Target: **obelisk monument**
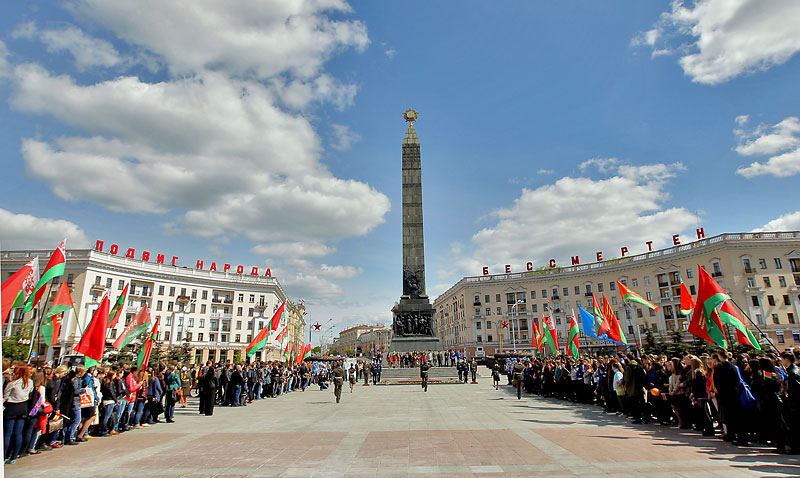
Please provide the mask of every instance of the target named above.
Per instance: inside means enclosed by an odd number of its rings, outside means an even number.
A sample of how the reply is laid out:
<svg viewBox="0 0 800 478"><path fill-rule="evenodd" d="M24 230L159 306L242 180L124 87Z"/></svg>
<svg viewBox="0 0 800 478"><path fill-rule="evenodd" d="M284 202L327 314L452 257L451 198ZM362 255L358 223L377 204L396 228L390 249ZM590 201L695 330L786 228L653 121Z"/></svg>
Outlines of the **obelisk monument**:
<svg viewBox="0 0 800 478"><path fill-rule="evenodd" d="M432 324L433 310L426 292L425 275L423 219L420 144L413 124L417 119L418 113L411 108L402 115L409 124L402 145L402 218L403 264L402 278L403 290L399 302L393 309L393 336L389 352L404 352L442 349L440 341L435 337Z"/></svg>

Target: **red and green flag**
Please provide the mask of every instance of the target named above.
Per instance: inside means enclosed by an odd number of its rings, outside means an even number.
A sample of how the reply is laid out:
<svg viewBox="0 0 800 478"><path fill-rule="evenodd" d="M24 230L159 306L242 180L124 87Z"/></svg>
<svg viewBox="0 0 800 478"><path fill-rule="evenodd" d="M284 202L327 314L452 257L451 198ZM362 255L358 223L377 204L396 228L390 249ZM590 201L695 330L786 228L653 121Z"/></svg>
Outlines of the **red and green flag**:
<svg viewBox="0 0 800 478"><path fill-rule="evenodd" d="M29 312L39 301L45 292L45 285L54 278L62 276L65 271L65 245L66 239L64 239L55 250L51 256L46 267L34 288L34 292L26 301L23 313Z"/></svg>
<svg viewBox="0 0 800 478"><path fill-rule="evenodd" d="M603 329L604 323L604 318L603 311L595 295L592 294L593 301L592 306L592 310L594 318L594 328L599 338L603 332L604 333Z"/></svg>
<svg viewBox="0 0 800 478"><path fill-rule="evenodd" d="M659 306L657 306L636 293L621 282L617 281L620 293L621 293L623 302L634 302L649 308L657 312L659 310Z"/></svg>
<svg viewBox="0 0 800 478"><path fill-rule="evenodd" d="M570 354L576 361L579 357L579 329L577 321L573 310L571 315L571 319L569 332L568 347Z"/></svg>
<svg viewBox="0 0 800 478"><path fill-rule="evenodd" d="M115 327L122 313L125 303L127 299L129 283L125 285L122 294L118 298L113 307L109 315L109 323L108 327L113 328Z"/></svg>
<svg viewBox="0 0 800 478"><path fill-rule="evenodd" d="M101 298L100 305L94 313L88 326L82 336L79 343L75 346L74 351L85 355L85 364L86 368L99 364L102 360L105 348L105 339L110 303L108 291L106 291Z"/></svg>
<svg viewBox="0 0 800 478"><path fill-rule="evenodd" d="M716 312L716 307L731 298L719 285L703 268L698 265L699 277L698 293L696 306L693 311L691 320L688 329L689 332L697 336L715 344L724 349L727 349L727 341L720 320L720 316Z"/></svg>
<svg viewBox="0 0 800 478"><path fill-rule="evenodd" d="M160 316L158 316L153 326L151 333L145 341L142 348L141 348L137 358L137 367L141 370L143 365L146 367L149 362L150 357L153 346L155 341L157 337L159 321L160 321Z"/></svg>
<svg viewBox="0 0 800 478"><path fill-rule="evenodd" d="M748 345L756 350L761 350L761 348L756 337L748 327L743 319L730 300L724 302L718 311L719 322L728 324L736 329L737 336L739 343Z"/></svg>
<svg viewBox="0 0 800 478"><path fill-rule="evenodd" d="M285 314L285 309L286 301L284 301L279 307L274 314L271 320L270 329L272 331L277 330Z"/></svg>
<svg viewBox="0 0 800 478"><path fill-rule="evenodd" d="M685 316L690 316L695 308L696 304L689 291L685 284L681 280L680 299L680 312Z"/></svg>
<svg viewBox="0 0 800 478"><path fill-rule="evenodd" d="M151 322L151 315L147 304L145 304L131 321L126 326L120 335L116 340L113 345L116 350L120 350L129 344L140 335L148 330Z"/></svg>
<svg viewBox="0 0 800 478"><path fill-rule="evenodd" d="M275 342L277 342L282 343L285 337L287 336L288 332L288 325L286 325L282 331L275 335Z"/></svg>
<svg viewBox="0 0 800 478"><path fill-rule="evenodd" d="M268 341L270 331L269 327L264 327L252 340L246 349L246 357L250 357L266 346Z"/></svg>
<svg viewBox="0 0 800 478"><path fill-rule="evenodd" d="M59 336L64 312L70 309L74 309L74 305L68 288L65 282L62 281L50 307L44 317L42 325L42 333L48 346L54 346Z"/></svg>
<svg viewBox="0 0 800 478"><path fill-rule="evenodd" d="M303 351L303 355L302 360L304 360L310 356L311 352L311 348L312 348L310 343L309 343L307 344L306 344Z"/></svg>
<svg viewBox="0 0 800 478"><path fill-rule="evenodd" d="M552 315L552 311L548 317L544 318L543 331L543 341L549 344L550 349L553 354L558 354L558 339Z"/></svg>
<svg viewBox="0 0 800 478"><path fill-rule="evenodd" d="M627 345L627 340L623 332L620 324L609 302L604 294L602 294L603 304L603 316L604 320L598 335L606 333L609 339Z"/></svg>
<svg viewBox="0 0 800 478"><path fill-rule="evenodd" d="M304 352L305 352L305 343L304 343L300 345L301 346L297 349L297 353L295 357L295 363L299 364L302 361Z"/></svg>
<svg viewBox="0 0 800 478"><path fill-rule="evenodd" d="M540 330L537 322L534 320L532 324L532 341L531 345L533 350L540 350L540 343L541 339Z"/></svg>
<svg viewBox="0 0 800 478"><path fill-rule="evenodd" d="M0 314L3 314L0 320L3 326L12 309L23 306L31 295L39 279L39 261L37 256L27 263L4 282L0 287Z"/></svg>

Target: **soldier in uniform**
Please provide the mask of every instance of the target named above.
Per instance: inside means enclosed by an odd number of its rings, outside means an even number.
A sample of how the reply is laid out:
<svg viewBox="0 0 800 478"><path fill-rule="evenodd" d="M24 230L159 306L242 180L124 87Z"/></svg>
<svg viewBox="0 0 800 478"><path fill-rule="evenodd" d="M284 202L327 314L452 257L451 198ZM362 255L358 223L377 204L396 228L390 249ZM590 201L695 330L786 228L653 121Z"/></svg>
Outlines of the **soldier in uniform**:
<svg viewBox="0 0 800 478"><path fill-rule="evenodd" d="M371 374L372 366L370 362L369 361L365 361L362 372L364 381L364 386L368 386L369 384L369 379Z"/></svg>
<svg viewBox="0 0 800 478"><path fill-rule="evenodd" d="M517 390L517 395L518 399L521 399L522 393L523 380L524 368L523 364L518 360L514 365L512 370L514 383Z"/></svg>
<svg viewBox="0 0 800 478"><path fill-rule="evenodd" d="M422 380L422 387L425 392L427 392L428 380L428 372L431 367L428 363L426 359L423 359L420 365L420 376Z"/></svg>
<svg viewBox="0 0 800 478"><path fill-rule="evenodd" d="M336 400L336 404L340 402L344 377L345 373L341 362L337 362L335 367L332 372L333 379L334 385L334 392Z"/></svg>

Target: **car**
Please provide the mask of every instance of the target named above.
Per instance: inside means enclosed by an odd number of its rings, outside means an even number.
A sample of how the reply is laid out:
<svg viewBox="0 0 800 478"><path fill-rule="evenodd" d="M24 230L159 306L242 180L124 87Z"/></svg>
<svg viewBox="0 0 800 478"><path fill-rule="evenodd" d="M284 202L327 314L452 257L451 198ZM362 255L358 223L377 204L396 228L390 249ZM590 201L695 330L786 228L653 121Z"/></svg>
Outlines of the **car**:
<svg viewBox="0 0 800 478"><path fill-rule="evenodd" d="M65 365L70 368L74 368L78 366L84 366L85 362L85 355L65 355L60 358L59 365Z"/></svg>

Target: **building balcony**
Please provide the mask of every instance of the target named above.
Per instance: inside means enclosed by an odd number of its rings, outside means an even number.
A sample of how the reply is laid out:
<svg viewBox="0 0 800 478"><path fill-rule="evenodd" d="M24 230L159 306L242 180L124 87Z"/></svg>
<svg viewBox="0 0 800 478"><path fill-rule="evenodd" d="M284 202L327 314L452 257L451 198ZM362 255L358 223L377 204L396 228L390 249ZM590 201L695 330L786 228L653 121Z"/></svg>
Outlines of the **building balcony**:
<svg viewBox="0 0 800 478"><path fill-rule="evenodd" d="M751 286L753 287L748 286L746 287L745 288L745 292L748 293L762 293L764 292L762 288L759 286Z"/></svg>
<svg viewBox="0 0 800 478"><path fill-rule="evenodd" d="M267 308L267 304L261 303L259 303L255 305L255 309L262 310L266 309Z"/></svg>
<svg viewBox="0 0 800 478"><path fill-rule="evenodd" d="M754 268L750 267L744 267L744 273L747 274L755 274L756 272L756 270Z"/></svg>
<svg viewBox="0 0 800 478"><path fill-rule="evenodd" d="M724 274L720 271L716 271L718 272L712 272L711 276L714 277L720 277Z"/></svg>
<svg viewBox="0 0 800 478"><path fill-rule="evenodd" d="M551 300L559 300L560 296L557 294L556 294L551 297Z"/></svg>
<svg viewBox="0 0 800 478"><path fill-rule="evenodd" d="M664 287L668 287L671 285L667 282L658 282L658 286L663 288Z"/></svg>
<svg viewBox="0 0 800 478"><path fill-rule="evenodd" d="M670 281L671 286L672 285L680 285L681 282L680 279L674 279Z"/></svg>
<svg viewBox="0 0 800 478"><path fill-rule="evenodd" d="M591 292L585 292L584 295L586 297L592 297L593 295L593 293Z"/></svg>
<svg viewBox="0 0 800 478"><path fill-rule="evenodd" d="M149 289L145 289L139 290L133 289L129 291L129 296L132 297L137 297L148 298L152 297L152 289L147 288Z"/></svg>
<svg viewBox="0 0 800 478"><path fill-rule="evenodd" d="M93 283L90 289L93 292L105 292L106 288L106 287L98 283Z"/></svg>
<svg viewBox="0 0 800 478"><path fill-rule="evenodd" d="M482 303L479 301L473 301L473 306L481 306Z"/></svg>
<svg viewBox="0 0 800 478"><path fill-rule="evenodd" d="M223 303L223 299L218 297L212 297L211 302L217 304L221 304Z"/></svg>
<svg viewBox="0 0 800 478"><path fill-rule="evenodd" d="M233 299L231 298L226 298L228 299L224 299L223 303L227 304L231 304L233 303Z"/></svg>
<svg viewBox="0 0 800 478"><path fill-rule="evenodd" d="M177 302L188 302L190 299L191 298L187 295L178 295L176 299Z"/></svg>

